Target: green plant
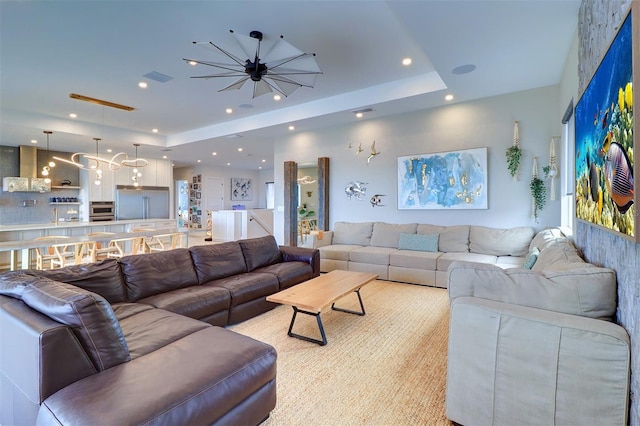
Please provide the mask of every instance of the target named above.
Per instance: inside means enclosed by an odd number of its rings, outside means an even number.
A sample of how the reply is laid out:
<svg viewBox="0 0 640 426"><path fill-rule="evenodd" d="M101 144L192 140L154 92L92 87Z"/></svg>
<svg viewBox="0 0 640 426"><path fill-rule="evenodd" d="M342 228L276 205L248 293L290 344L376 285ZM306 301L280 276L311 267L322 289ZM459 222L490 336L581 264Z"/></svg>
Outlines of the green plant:
<svg viewBox="0 0 640 426"><path fill-rule="evenodd" d="M542 210L546 203L546 187L544 182L540 177L534 176L531 180L530 185L530 189L534 204L534 209L533 213L537 223L538 212Z"/></svg>
<svg viewBox="0 0 640 426"><path fill-rule="evenodd" d="M507 149L506 153L508 170L511 176L515 177L517 173L522 155L522 151L518 145L513 145Z"/></svg>

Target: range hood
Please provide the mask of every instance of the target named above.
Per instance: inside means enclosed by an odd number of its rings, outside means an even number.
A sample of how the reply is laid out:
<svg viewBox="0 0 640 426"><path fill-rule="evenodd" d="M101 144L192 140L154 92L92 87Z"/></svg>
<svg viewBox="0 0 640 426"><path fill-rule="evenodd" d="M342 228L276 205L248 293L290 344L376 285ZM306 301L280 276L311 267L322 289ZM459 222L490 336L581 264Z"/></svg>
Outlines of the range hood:
<svg viewBox="0 0 640 426"><path fill-rule="evenodd" d="M19 177L3 177L3 191L8 192L49 192L51 189L51 184L44 181L44 178L37 178L37 148L30 146L21 146L19 148Z"/></svg>

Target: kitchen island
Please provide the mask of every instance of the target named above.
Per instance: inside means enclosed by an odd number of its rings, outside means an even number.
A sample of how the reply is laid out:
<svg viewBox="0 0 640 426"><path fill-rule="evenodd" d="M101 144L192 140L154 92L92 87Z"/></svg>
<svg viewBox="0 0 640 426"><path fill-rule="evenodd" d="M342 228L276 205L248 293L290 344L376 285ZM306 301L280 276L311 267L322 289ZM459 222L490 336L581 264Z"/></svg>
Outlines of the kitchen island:
<svg viewBox="0 0 640 426"><path fill-rule="evenodd" d="M138 220L127 220L96 222L68 222L29 224L5 225L0 226L0 270L15 269L18 262L18 256L21 260L20 264L30 263L28 252L33 241L38 237L49 236L83 237L90 233L97 232L112 232L117 234L132 233L159 234L182 231L177 228L177 219L140 219ZM19 242L25 241L24 248Z"/></svg>

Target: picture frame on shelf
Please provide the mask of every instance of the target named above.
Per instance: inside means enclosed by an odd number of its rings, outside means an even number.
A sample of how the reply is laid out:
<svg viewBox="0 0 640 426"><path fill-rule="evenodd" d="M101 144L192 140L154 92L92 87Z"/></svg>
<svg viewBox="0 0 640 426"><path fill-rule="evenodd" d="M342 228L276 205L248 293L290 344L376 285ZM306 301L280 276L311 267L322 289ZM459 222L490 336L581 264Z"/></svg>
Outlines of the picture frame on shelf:
<svg viewBox="0 0 640 426"><path fill-rule="evenodd" d="M479 148L445 152L412 155L398 157L398 210L445 209L488 209L488 196L487 147Z"/></svg>
<svg viewBox="0 0 640 426"><path fill-rule="evenodd" d="M637 204L639 199L635 190L633 175L637 176L639 167L635 163L638 154L637 131L633 111L638 102L637 88L640 83L640 59L632 53L639 48L640 40L634 39L638 32L633 25L640 25L640 8L631 7L575 106L575 146L574 177L575 209L576 219L638 243L640 239L635 229Z"/></svg>

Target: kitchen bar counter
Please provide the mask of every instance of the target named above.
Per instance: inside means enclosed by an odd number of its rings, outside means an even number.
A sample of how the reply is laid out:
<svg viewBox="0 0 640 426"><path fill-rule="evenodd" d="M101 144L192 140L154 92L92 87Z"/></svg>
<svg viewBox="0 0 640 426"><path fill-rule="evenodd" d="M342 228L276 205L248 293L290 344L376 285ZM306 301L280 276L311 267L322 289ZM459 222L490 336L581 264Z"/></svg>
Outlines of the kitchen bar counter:
<svg viewBox="0 0 640 426"><path fill-rule="evenodd" d="M135 220L122 220L112 221L90 222L66 222L50 223L28 224L4 225L0 225L0 233L5 232L40 230L65 229L67 228L90 227L102 226L125 225L147 225L152 224L173 222L173 226L177 226L177 221L173 219L139 219Z"/></svg>

